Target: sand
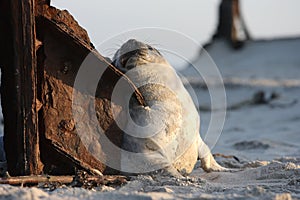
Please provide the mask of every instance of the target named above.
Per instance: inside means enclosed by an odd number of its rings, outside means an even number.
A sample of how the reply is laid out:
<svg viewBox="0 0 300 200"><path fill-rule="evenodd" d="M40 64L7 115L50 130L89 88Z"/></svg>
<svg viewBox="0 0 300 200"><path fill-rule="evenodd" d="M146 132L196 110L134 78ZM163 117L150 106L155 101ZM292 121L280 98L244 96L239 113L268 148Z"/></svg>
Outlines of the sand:
<svg viewBox="0 0 300 200"><path fill-rule="evenodd" d="M64 186L52 190L34 187L30 188L5 185L0 185L0 199L222 199L274 199L278 200L293 199L300 199L300 133L299 129L300 119L300 59L298 55L300 51L300 39L289 40L250 42L242 51L232 52L222 41L214 44L210 49L210 53L215 60L225 80L227 99L229 106L236 105L244 101L251 100L256 91L262 91L268 96L275 92L280 96L267 104L245 104L227 112L224 128L216 146L212 149L212 153L221 153L227 155L233 155L239 158L240 162L232 158L217 158L218 162L226 167L240 170L236 172L206 173L200 168L198 163L192 174L185 178L181 179L156 175L150 176L142 175L134 177L126 184L120 187L103 186L89 190ZM209 105L209 96L205 88L199 87L196 92L202 106ZM202 133L206 131L211 112L201 112ZM187 68L186 75L191 74ZM195 62L201 62L200 57Z"/></svg>
<svg viewBox="0 0 300 200"><path fill-rule="evenodd" d="M99 187L92 190L88 190L80 188L74 188L63 186L52 191L45 189L19 187L15 187L3 184L0 188L0 199L93 199L283 199L300 199L300 159L292 158L286 158L269 162L263 161L255 161L242 165L246 168L241 171L233 173L204 173L201 168L196 168L190 176L183 179L179 179L160 176L147 176L145 175L134 177L125 185L121 187L115 188L107 186Z"/></svg>

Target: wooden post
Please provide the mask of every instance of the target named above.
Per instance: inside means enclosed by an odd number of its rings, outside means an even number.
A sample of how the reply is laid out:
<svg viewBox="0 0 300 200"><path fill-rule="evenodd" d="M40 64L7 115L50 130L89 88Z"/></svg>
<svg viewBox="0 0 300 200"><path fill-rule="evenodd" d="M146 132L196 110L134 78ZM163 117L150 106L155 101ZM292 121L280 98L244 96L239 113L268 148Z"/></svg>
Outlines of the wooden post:
<svg viewBox="0 0 300 200"><path fill-rule="evenodd" d="M245 40L251 39L247 29L240 11L240 7L239 0L222 0L220 5L219 8L219 20L217 30L214 36L214 38L221 38L225 39L230 42L233 48L237 49L243 46Z"/></svg>
<svg viewBox="0 0 300 200"><path fill-rule="evenodd" d="M40 174L42 171L42 164L39 157L39 138L37 108L37 75L36 54L35 15L35 0L18 0L14 1L6 0L1 1L4 5L6 21L4 25L5 33L0 37L8 40L2 48L2 51L10 50L7 58L3 58L2 75L2 104L4 117L5 129L4 141L9 173L13 175L23 175Z"/></svg>

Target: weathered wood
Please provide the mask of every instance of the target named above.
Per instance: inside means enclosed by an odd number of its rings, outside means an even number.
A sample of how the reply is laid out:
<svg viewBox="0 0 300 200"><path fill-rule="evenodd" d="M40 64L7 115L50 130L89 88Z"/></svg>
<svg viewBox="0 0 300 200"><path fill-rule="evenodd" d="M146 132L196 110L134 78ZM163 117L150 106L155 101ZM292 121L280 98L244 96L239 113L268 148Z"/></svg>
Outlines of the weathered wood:
<svg viewBox="0 0 300 200"><path fill-rule="evenodd" d="M16 100L15 105L10 104L6 100L3 105L7 108L4 109L5 126L10 126L9 123L13 123L15 128L10 127L9 129L5 128L5 133L4 137L6 154L8 163L8 170L12 175L40 174L42 171L42 164L39 158L39 143L38 120L36 105L37 95L37 80L35 34L35 27L34 0L19 0L7 3L8 15L8 21L10 25L10 32L6 32L13 35L13 40L11 40L9 45L13 46L13 51L11 57L13 59L6 63L5 70L10 71L14 70L14 74L2 74L7 78L1 81L3 85L11 84L11 82L6 80L9 78L13 78L13 87L12 91L6 91L3 93L16 93L9 95L10 97L15 96ZM10 118L11 113L8 112L15 112L15 117ZM14 109L10 109L10 107L15 107Z"/></svg>
<svg viewBox="0 0 300 200"><path fill-rule="evenodd" d="M25 185L50 184L56 183L65 184L74 184L74 186L78 186L75 184L86 184L88 183L92 185L106 185L110 184L119 185L126 183L126 177L122 176L88 176L84 177L72 176L51 176L41 175L39 176L22 176L14 177L0 178L0 184L21 185ZM76 183L76 182L80 182L81 183Z"/></svg>
<svg viewBox="0 0 300 200"><path fill-rule="evenodd" d="M214 38L222 38L228 41L229 41L233 48L237 49L243 46L245 40L249 40L250 36L243 19L243 17L240 10L240 5L239 0L222 0L219 7L219 15L218 26L216 32L213 37Z"/></svg>
<svg viewBox="0 0 300 200"><path fill-rule="evenodd" d="M72 182L74 178L74 176L20 176L18 177L12 177L4 178L0 178L0 184L20 185L29 184L50 183L52 183L56 182L64 184L68 184Z"/></svg>
<svg viewBox="0 0 300 200"><path fill-rule="evenodd" d="M72 97L74 82L79 68L86 56L94 50L90 43L81 39L89 37L81 35L84 34L74 21L72 26L67 27L63 25L63 19L72 19L66 15L70 15L66 12L62 12L58 10L54 12L54 8L49 8L56 18L54 23L48 16L38 16L38 35L39 39L42 43L42 53L39 57L43 57L42 61L39 65L39 69L43 70L43 77L41 83L42 88L41 93L41 100L43 105L40 112L42 116L40 121L43 132L43 138L41 149L41 156L42 160L45 165L44 172L54 174L70 174L74 173L74 166L80 167L92 173L102 173L108 169L105 165L91 155L87 148L83 145L75 130L75 124L72 111ZM114 123L112 116L105 113L110 111L110 101L104 98L105 93L112 92L113 82L116 82L119 78L114 71L111 70L103 76L102 82L105 88L99 89L103 95L95 100L101 114L99 121L92 123L100 123L107 135L113 134L114 137L109 136L116 144L120 146L121 138L121 131L110 126ZM99 68L107 68L107 64L95 57L94 57ZM89 111L88 103L84 103L80 108L85 112ZM94 127L87 124L87 133L95 131ZM84 121L90 122L90 116L87 115ZM47 154L50 148L52 154L50 159ZM98 149L105 160L107 156ZM118 151L113 159L119 160L118 155ZM72 123L73 128L65 128ZM44 7L44 13L49 13ZM61 153L63 156L56 154ZM62 19L58 18L59 15Z"/></svg>

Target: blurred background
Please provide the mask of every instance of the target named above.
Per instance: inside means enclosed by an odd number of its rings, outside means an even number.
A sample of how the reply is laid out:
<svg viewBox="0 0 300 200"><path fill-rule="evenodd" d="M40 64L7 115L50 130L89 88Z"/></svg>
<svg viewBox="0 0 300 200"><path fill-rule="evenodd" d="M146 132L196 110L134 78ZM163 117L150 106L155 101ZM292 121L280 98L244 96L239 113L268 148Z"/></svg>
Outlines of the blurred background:
<svg viewBox="0 0 300 200"><path fill-rule="evenodd" d="M96 47L103 42L110 38L123 32L138 28L151 27L155 27L174 30L182 33L192 38L203 45L209 42L217 27L218 21L218 12L221 1L217 0L204 1L194 0L185 1L179 0L166 0L162 1L158 0L147 1L131 0L126 1L114 0L109 1L79 0L68 1L64 0L52 0L51 4L61 9L66 9L79 21L80 25L86 28L92 41ZM240 0L240 10L250 35L254 39L268 39L290 37L294 37L300 35L300 23L296 22L300 19L300 14L299 10L300 4L300 0ZM189 55L188 59L194 58L195 54L199 52L194 49L187 48L183 50ZM116 50L124 41L117 41L118 45L113 46ZM110 54L103 49L98 49L104 54ZM181 48L185 48L184 44ZM156 43L150 40L149 42Z"/></svg>
<svg viewBox="0 0 300 200"><path fill-rule="evenodd" d="M100 1L88 0L84 1L78 0L69 1L61 0L52 0L51 4L62 9L66 9L72 13L82 26L87 29L92 40L96 44L101 42L112 36L131 29L143 27L158 27L174 29L200 41L205 44L213 33L217 24L219 0L202 1L192 0L185 2L178 0L167 0L161 1L157 0L149 1L130 0L126 1L113 0L104 2ZM240 0L241 10L250 32L254 39L294 36L300 34L300 24L296 22L300 19L299 7L300 3L298 0Z"/></svg>

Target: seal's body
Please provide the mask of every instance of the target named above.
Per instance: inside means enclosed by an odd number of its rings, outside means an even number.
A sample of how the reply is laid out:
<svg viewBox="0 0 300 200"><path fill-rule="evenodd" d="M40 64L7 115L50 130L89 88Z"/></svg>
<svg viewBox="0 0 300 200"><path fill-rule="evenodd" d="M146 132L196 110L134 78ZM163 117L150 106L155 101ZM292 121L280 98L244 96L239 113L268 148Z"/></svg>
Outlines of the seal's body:
<svg viewBox="0 0 300 200"><path fill-rule="evenodd" d="M196 108L189 94L184 87L176 72L157 50L150 46L133 39L126 42L117 52L114 57L114 63L116 67L125 73L136 85L143 96L147 106L140 105L133 97L130 100L128 111L130 120L126 121L126 128L123 140L123 149L132 153L128 154L126 152L121 155L121 171L133 173L142 173L154 171L163 168L174 176L187 175L192 171L199 157L201 160L201 165L204 170L208 172L213 171L224 171L228 169L222 167L216 162L207 146L202 140L199 133L200 127L200 119Z"/></svg>

